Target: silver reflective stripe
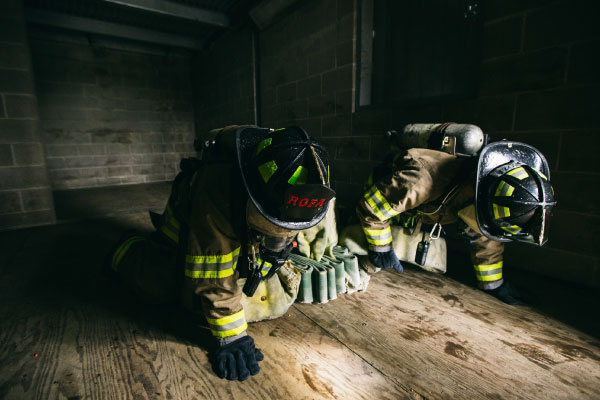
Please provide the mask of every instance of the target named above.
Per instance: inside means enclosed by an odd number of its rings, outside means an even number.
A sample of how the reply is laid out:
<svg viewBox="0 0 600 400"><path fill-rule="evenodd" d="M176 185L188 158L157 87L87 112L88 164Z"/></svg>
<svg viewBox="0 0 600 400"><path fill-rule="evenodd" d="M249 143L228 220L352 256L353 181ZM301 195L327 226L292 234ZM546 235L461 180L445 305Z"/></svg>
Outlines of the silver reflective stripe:
<svg viewBox="0 0 600 400"><path fill-rule="evenodd" d="M486 276L498 274L502 273L503 270L502 267L497 269L486 271L476 271L476 274L480 276Z"/></svg>
<svg viewBox="0 0 600 400"><path fill-rule="evenodd" d="M379 210L380 213L387 219L389 219L393 217L398 214L391 214L386 210L385 206L376 195L376 191L373 190L374 185L369 191L369 199L371 199L376 205ZM389 203L388 206L389 208Z"/></svg>
<svg viewBox="0 0 600 400"><path fill-rule="evenodd" d="M388 252L392 250L392 246L391 245L379 246L374 245L370 245L369 244L368 249L375 252Z"/></svg>
<svg viewBox="0 0 600 400"><path fill-rule="evenodd" d="M222 263L214 263L208 262L200 263L186 262L187 269L193 271L222 271L233 268L233 267L237 260L237 256L234 260L228 262Z"/></svg>
<svg viewBox="0 0 600 400"><path fill-rule="evenodd" d="M381 235L372 235L367 233L367 234L370 239L377 240L381 240L390 238L392 235L391 231L389 231Z"/></svg>
<svg viewBox="0 0 600 400"><path fill-rule="evenodd" d="M227 331L232 330L241 326L246 323L245 317L243 317L238 320L227 324L221 325L219 325L209 324L211 329L215 331Z"/></svg>

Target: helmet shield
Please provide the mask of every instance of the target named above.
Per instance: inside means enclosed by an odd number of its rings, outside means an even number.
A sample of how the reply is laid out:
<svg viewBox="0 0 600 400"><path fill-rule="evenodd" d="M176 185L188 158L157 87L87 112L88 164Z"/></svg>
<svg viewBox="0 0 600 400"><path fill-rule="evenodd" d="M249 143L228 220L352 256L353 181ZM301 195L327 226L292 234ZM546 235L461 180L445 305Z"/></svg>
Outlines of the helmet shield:
<svg viewBox="0 0 600 400"><path fill-rule="evenodd" d="M256 127L244 127L236 130L236 148L242 179L250 199L260 214L273 224L286 229L295 230L302 230L316 225L326 214L329 202L336 194L329 186L329 168L327 152L300 127L292 127L275 130Z"/></svg>
<svg viewBox="0 0 600 400"><path fill-rule="evenodd" d="M503 242L518 241L542 246L547 240L549 212L556 203L549 180L550 172L547 162L542 154L536 149L526 144L515 142L502 141L489 144L483 149L478 162L475 199L477 222L482 233L490 239Z"/></svg>

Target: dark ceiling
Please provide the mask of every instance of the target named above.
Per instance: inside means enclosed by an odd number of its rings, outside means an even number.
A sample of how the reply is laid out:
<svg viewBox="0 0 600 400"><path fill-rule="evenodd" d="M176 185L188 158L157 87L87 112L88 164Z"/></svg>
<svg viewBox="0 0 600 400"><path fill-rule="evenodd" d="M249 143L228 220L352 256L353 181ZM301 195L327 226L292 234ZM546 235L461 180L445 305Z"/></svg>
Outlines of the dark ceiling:
<svg viewBox="0 0 600 400"><path fill-rule="evenodd" d="M76 31L149 43L172 47L199 50L221 33L234 26L247 15L250 7L257 3L257 0L25 0L27 23L56 29Z"/></svg>

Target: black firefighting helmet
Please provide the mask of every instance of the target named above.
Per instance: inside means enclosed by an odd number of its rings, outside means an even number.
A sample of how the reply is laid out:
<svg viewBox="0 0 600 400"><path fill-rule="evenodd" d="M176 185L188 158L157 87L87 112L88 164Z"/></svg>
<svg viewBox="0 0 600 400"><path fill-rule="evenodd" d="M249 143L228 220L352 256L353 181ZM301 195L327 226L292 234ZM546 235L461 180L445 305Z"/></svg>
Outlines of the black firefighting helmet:
<svg viewBox="0 0 600 400"><path fill-rule="evenodd" d="M475 198L477 222L482 233L490 239L503 242L512 241L519 241L542 246L547 240L547 224L552 207L556 204L553 190L550 184L550 172L546 159L537 149L524 143L501 141L489 144L482 150L478 163Z"/></svg>
<svg viewBox="0 0 600 400"><path fill-rule="evenodd" d="M259 212L270 222L285 229L300 230L314 226L325 216L330 200L336 196L329 183L329 166L327 151L316 142L300 127L293 126L276 130L256 127L242 127L236 131L236 148L242 179L251 200Z"/></svg>

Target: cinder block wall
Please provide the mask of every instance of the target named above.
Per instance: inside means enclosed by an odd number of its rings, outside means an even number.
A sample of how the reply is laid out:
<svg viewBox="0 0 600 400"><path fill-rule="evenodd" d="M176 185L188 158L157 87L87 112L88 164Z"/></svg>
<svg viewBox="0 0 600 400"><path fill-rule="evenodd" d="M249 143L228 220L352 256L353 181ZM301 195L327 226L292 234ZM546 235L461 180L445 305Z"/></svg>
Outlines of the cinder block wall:
<svg viewBox="0 0 600 400"><path fill-rule="evenodd" d="M597 198L600 169L596 150L600 142L600 101L598 94L600 79L600 30L595 18L599 6L594 1L547 1L519 2L492 0L487 3L485 15L483 57L480 72L479 93L476 99L416 108L391 115L391 126L399 126L409 118L414 121L449 121L470 122L478 125L495 140L505 139L525 142L541 149L550 164L552 181L558 202L551 220L549 243L542 248L517 244L506 245L506 261L508 265L596 287L600 286L600 209Z"/></svg>
<svg viewBox="0 0 600 400"><path fill-rule="evenodd" d="M480 71L479 93L474 99L391 109L354 109L356 44L356 0L311 0L301 3L293 12L259 34L260 52L260 108L263 126L280 126L299 123L326 145L332 155L332 183L338 194L339 206L348 216L361 193L361 188L370 170L391 147L382 134L389 128L400 129L405 123L449 121L475 123L495 140L504 138L526 142L539 148L548 158L552 171L552 180L559 203L552 217L550 243L542 248L509 243L506 252L506 265L596 287L600 286L600 210L596 196L600 173L600 164L595 161L600 134L599 73L600 31L595 21L595 1L518 1L489 0L486 4L483 56Z"/></svg>
<svg viewBox="0 0 600 400"><path fill-rule="evenodd" d="M230 125L256 124L255 115L256 101L254 79L254 50L252 30L246 25L240 29L228 32L213 43L194 58L193 63L194 77L193 81L194 93L194 106L197 136L201 139L208 139L207 134L210 130Z"/></svg>
<svg viewBox="0 0 600 400"><path fill-rule="evenodd" d="M291 14L278 20L273 26L260 33L260 103L263 125L277 127L295 124L302 126L329 150L331 160L332 185L338 194L338 201L344 202L351 194L345 179L369 157L369 138L352 137L352 114L354 110L355 78L355 63L356 11L355 0L314 0L304 2ZM351 165L351 172L344 167Z"/></svg>
<svg viewBox="0 0 600 400"><path fill-rule="evenodd" d="M53 189L66 189L171 180L178 170L178 162L183 157L195 155L193 148L193 119L190 57L165 53L157 54L125 51L93 46L86 41L79 42L74 35L72 42L44 39L35 34L30 40L39 104L41 136L46 148L48 169Z"/></svg>
<svg viewBox="0 0 600 400"><path fill-rule="evenodd" d="M38 131L38 113L27 37L21 0L5 0L0 5L0 230L53 223L55 217L51 191L49 185L43 150Z"/></svg>

